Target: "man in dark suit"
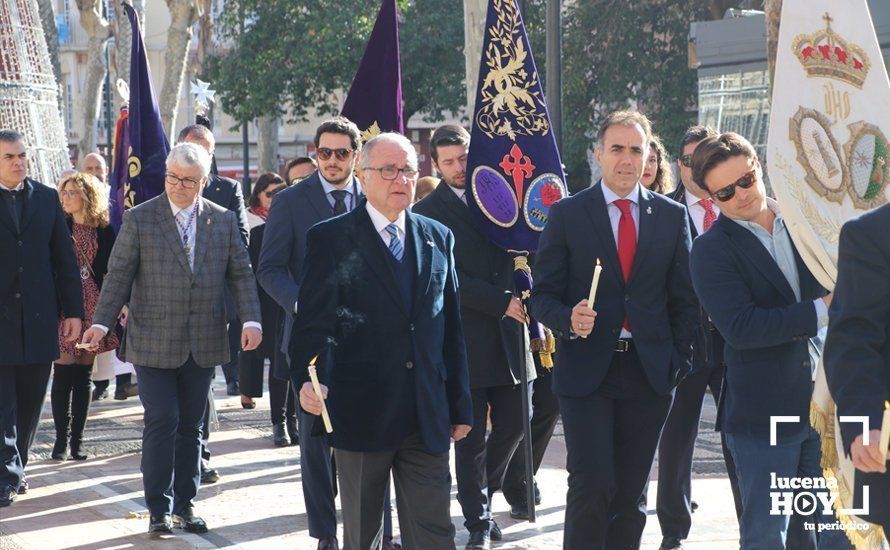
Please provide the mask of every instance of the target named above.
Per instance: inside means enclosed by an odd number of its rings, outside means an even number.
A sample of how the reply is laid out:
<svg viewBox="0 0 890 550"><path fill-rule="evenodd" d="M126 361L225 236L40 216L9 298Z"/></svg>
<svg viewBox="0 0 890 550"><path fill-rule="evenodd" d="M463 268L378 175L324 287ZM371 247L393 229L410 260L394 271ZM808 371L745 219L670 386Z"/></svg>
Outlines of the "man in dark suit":
<svg viewBox="0 0 890 550"><path fill-rule="evenodd" d="M649 120L639 112L619 111L608 115L598 134L596 156L603 172L602 182L554 205L539 244L531 306L532 315L562 337L559 360L553 375L565 432L569 475L564 544L566 549L635 548L639 545L646 518L644 490L675 387L691 369L691 356L698 311L688 272L690 232L686 210L674 201L646 190L639 183L651 133ZM603 267L593 309L587 301L597 258Z"/></svg>
<svg viewBox="0 0 890 550"><path fill-rule="evenodd" d="M353 212L316 225L307 235L307 252L293 337L290 344L292 377L304 410L319 415L322 405L307 380L306 366L316 354L324 358L327 368L322 377L333 429L328 436L334 449L341 483L345 550L379 550L382 546L384 501L390 472L394 475L402 537L406 548L454 549L454 530L450 517L450 491L449 454L450 440L460 441L470 431L473 415L453 253L453 234L438 222L406 211L413 201L417 172L416 152L405 136L384 132L365 144L358 172L367 198Z"/></svg>
<svg viewBox="0 0 890 550"><path fill-rule="evenodd" d="M525 339L525 313L519 299L514 295L513 262L506 252L492 243L479 231L467 208L465 172L470 136L465 129L457 125L447 125L437 129L431 137L430 154L444 184L414 206L412 211L440 222L454 233L454 257L461 292L460 302L473 402L473 428L467 438L455 444L455 466L459 499L470 536L466 549L490 548L490 539L500 540L500 531L491 516L490 505L492 496L502 485L507 466L523 435L522 413L521 368L527 368L529 380L535 380L534 364ZM492 428L486 439L489 406Z"/></svg>
<svg viewBox="0 0 890 550"><path fill-rule="evenodd" d="M861 507L863 486L869 486L869 514L862 518L882 526L887 534L890 530L890 476L886 473L887 449L881 449L879 445L884 403L890 399L890 342L887 335L890 331L890 245L886 237L890 230L890 206L886 205L846 222L841 230L838 257L838 278L829 311L829 324L825 347L824 366L828 384L837 407L836 414L869 418L869 444L865 446L861 423L840 423L844 447L856 468L854 505Z"/></svg>
<svg viewBox="0 0 890 550"><path fill-rule="evenodd" d="M704 310L700 308L699 322L694 343L693 370L677 388L672 406L662 434L658 454L657 513L663 537L661 550L681 548L690 531L694 507L691 498L691 475L695 445L706 390L710 388L715 403L719 404L724 371L722 337ZM680 155L677 160L681 184L669 197L686 206L693 240L710 229L717 219L718 211L709 195L692 181L691 158L701 140L718 135L712 128L705 126L693 126L686 131L680 143ZM721 432L721 442L738 518L741 514L741 504L734 464Z"/></svg>
<svg viewBox="0 0 890 550"><path fill-rule="evenodd" d="M712 197L721 214L710 230L695 240L691 257L692 278L698 298L725 340L724 353L726 368L720 422L736 466L742 500L740 531L742 548L786 548L790 515L771 513L771 478L821 478L821 441L809 422L812 382L821 347L816 334L828 323L826 290L819 285L798 254L776 202L766 196L761 167L752 144L733 132L703 139L694 152L692 180ZM815 530L808 531L807 539L794 544L794 548L816 548ZM819 538L830 541L843 532L826 529ZM774 422L777 416L797 418L797 422ZM821 523L832 523L833 516L816 516Z"/></svg>
<svg viewBox="0 0 890 550"><path fill-rule="evenodd" d="M109 264L91 328L84 334L84 343L94 346L104 337L124 303L129 303L127 354L137 369L140 397L145 410L141 468L146 502L150 514L149 533L170 533L173 524L193 533L207 532L206 523L192 510L200 479L200 444L203 418L214 367L228 359L224 288L230 288L245 321L240 342L244 350L254 349L262 342L260 311L255 282L234 214L199 196L210 172L210 156L199 146L184 142L173 147L166 161L165 193L126 212Z"/></svg>
<svg viewBox="0 0 890 550"><path fill-rule="evenodd" d="M202 197L236 214L239 231L246 248L249 241L249 225L247 220L246 209L240 184L233 180L211 172L202 192ZM238 356L240 349L240 337L241 327L236 306L229 289L226 289L225 299L228 328L228 342L230 361L221 366L227 385L227 395L234 396L241 394L238 384ZM177 143L192 143L201 147L213 158L215 150L215 137L209 128L201 124L195 124L184 127L177 137ZM211 402L205 413L201 454L201 483L216 483L220 477L218 472L210 466L210 452L208 444L211 431L210 414Z"/></svg>
<svg viewBox="0 0 890 550"><path fill-rule="evenodd" d="M360 188L353 174L356 159L361 148L361 134L355 124L342 117L335 117L322 123L317 129L315 139L319 170L303 181L278 193L274 196L266 226L257 272L257 278L266 291L286 312L283 331L282 350L287 353L295 315L298 310L299 283L306 253L306 235L310 227L319 222L355 209L360 197ZM334 498L334 477L330 448L326 440L314 427L319 417L300 411L298 416L300 443L302 486L308 516L310 536L319 539L319 549L336 548L337 519Z"/></svg>
<svg viewBox="0 0 890 550"><path fill-rule="evenodd" d="M14 130L0 129L0 255L3 259L0 278L0 410L0 508L10 505L19 493L25 490L24 471L45 396L52 362L58 358L60 335L70 342L80 337L83 306L80 275L71 239L56 191L28 178L29 163L22 136Z"/></svg>

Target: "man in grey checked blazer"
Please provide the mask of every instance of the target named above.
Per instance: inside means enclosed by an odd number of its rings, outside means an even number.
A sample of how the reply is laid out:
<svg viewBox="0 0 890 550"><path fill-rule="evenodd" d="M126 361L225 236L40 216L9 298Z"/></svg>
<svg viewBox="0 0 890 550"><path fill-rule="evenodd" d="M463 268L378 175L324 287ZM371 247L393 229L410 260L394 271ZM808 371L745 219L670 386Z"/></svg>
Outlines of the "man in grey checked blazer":
<svg viewBox="0 0 890 550"><path fill-rule="evenodd" d="M201 427L214 366L229 361L224 296L226 284L231 289L244 322L241 340L243 350L255 349L262 339L258 296L248 256L240 236L235 214L200 197L211 167L208 152L193 144L185 143L174 146L167 159L165 193L126 212L110 261L109 267L91 328L84 334L84 343L95 345L104 337L124 303L129 302L127 353L139 376L139 393L145 410L142 459L143 484L150 517L149 533L169 533L173 524L192 532L206 532L206 523L194 513L192 503L198 489Z"/></svg>

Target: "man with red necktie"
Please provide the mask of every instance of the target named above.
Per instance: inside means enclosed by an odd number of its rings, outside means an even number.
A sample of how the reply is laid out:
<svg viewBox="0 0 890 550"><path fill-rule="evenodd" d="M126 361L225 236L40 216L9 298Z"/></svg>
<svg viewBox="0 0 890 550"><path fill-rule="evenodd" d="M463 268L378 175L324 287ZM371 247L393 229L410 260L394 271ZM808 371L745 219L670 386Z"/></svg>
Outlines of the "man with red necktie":
<svg viewBox="0 0 890 550"><path fill-rule="evenodd" d="M715 402L719 404L725 367L723 356L724 340L704 310L700 309L699 322L696 328L692 371L677 388L670 414L664 428L659 446L657 503L656 507L663 538L660 550L671 550L681 548L691 529L693 511L696 507L691 497L691 476L694 450L706 391L709 387ZM680 155L677 160L679 177L682 183L670 197L687 208L692 240L708 231L717 219L718 211L709 195L692 180L692 156L699 143L707 138L717 136L716 131L706 126L693 126L687 130L680 143ZM734 463L721 434L723 452L734 500L737 518L741 515L741 503Z"/></svg>
<svg viewBox="0 0 890 550"><path fill-rule="evenodd" d="M559 397L567 449L568 488L564 544L565 549L638 548L646 519L645 489L662 427L670 409L674 388L691 370L692 348L699 313L689 274L690 228L685 208L670 199L650 192L639 184L652 131L648 119L638 112L620 111L609 114L598 133L595 154L604 174L600 183L553 205L539 244L530 313L561 337L559 361L553 372L554 391ZM602 261L603 269L592 310L587 300L596 259Z"/></svg>

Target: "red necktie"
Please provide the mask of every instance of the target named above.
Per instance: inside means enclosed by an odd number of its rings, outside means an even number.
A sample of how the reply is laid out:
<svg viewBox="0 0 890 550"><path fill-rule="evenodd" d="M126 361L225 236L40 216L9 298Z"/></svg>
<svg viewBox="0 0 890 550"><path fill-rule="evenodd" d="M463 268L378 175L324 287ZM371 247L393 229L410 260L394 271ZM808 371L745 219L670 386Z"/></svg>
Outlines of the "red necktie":
<svg viewBox="0 0 890 550"><path fill-rule="evenodd" d="M625 283L629 280L631 270L636 252L637 242L635 223L630 211L632 201L628 199L618 199L613 202L621 211L621 215L618 225L618 254ZM626 317L624 323L624 328L630 331L629 325Z"/></svg>
<svg viewBox="0 0 890 550"><path fill-rule="evenodd" d="M703 221L703 232L706 232L710 229L717 218L717 216L713 208L713 204L711 200L706 198L698 201L698 205L699 205L704 209L705 213Z"/></svg>

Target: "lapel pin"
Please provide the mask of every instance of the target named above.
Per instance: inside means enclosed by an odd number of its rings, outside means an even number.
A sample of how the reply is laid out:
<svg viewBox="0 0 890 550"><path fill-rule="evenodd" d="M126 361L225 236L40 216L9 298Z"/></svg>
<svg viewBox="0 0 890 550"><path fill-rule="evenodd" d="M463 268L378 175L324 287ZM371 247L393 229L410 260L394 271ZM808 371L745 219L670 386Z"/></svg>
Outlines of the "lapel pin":
<svg viewBox="0 0 890 550"><path fill-rule="evenodd" d="M426 241L426 244L433 248L435 248L435 244L434 242L430 240L431 241Z"/></svg>
<svg viewBox="0 0 890 550"><path fill-rule="evenodd" d="M646 212L647 214L651 214L652 213L652 209L650 205L648 208L647 206Z"/></svg>
<svg viewBox="0 0 890 550"><path fill-rule="evenodd" d="M206 224L209 225L211 224L211 220L209 217L206 221Z"/></svg>

